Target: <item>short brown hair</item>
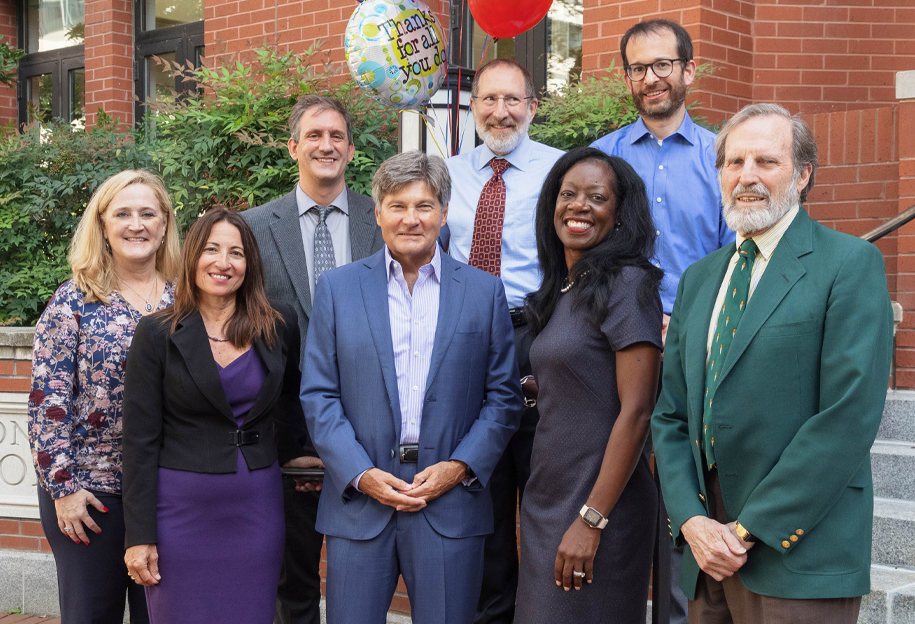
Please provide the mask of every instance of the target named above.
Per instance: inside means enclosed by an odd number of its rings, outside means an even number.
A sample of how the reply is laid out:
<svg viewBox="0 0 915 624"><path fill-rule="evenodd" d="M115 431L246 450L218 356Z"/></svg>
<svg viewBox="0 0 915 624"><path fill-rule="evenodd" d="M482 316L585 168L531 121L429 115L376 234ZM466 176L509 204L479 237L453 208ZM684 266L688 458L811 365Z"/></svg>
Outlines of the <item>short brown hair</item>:
<svg viewBox="0 0 915 624"><path fill-rule="evenodd" d="M346 126L348 143L353 144L353 127L354 121L353 117L340 101L332 97L310 94L301 96L293 107L288 121L292 139L297 142L300 140L300 129L301 119L305 112L313 108L319 113L332 109L343 117Z"/></svg>
<svg viewBox="0 0 915 624"><path fill-rule="evenodd" d="M209 211L194 223L187 234L183 248L181 268L177 285L174 305L162 315L171 321L171 332L175 331L178 323L199 309L200 299L196 278L197 267L211 231L216 224L223 222L235 226L240 234L246 262L245 278L236 294L236 304L234 313L225 326L225 336L235 347L244 348L260 337L270 348L276 338L275 322L283 319L271 306L266 296L263 266L256 239L249 225L238 213L218 208Z"/></svg>

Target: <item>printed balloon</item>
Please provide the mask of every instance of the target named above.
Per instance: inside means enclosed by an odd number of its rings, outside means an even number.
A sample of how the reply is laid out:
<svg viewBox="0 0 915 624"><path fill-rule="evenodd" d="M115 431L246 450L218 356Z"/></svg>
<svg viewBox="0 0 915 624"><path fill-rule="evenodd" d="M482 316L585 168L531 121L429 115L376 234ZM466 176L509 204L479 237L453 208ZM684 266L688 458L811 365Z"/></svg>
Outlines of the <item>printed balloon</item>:
<svg viewBox="0 0 915 624"><path fill-rule="evenodd" d="M427 104L432 95L439 89L445 78L446 50L439 22L428 6L418 0L365 0L356 8L346 27L344 43L347 64L354 79L367 94L380 103L398 110L411 108L417 109Z"/></svg>

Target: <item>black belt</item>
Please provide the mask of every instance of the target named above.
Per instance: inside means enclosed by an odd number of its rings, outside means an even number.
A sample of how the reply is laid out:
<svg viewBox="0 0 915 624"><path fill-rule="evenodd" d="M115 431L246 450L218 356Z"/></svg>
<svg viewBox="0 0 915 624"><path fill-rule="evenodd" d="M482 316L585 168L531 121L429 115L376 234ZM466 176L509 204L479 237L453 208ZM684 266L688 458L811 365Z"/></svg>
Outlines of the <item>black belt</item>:
<svg viewBox="0 0 915 624"><path fill-rule="evenodd" d="M418 463L418 444L403 444L399 446L400 456L400 463L404 464L407 463Z"/></svg>
<svg viewBox="0 0 915 624"><path fill-rule="evenodd" d="M513 327L517 328L526 325L527 321L525 316L523 307L516 308L512 308L509 310L511 317Z"/></svg>
<svg viewBox="0 0 915 624"><path fill-rule="evenodd" d="M239 447L243 445L249 445L258 443L259 439L259 432L250 430L246 431L242 430L237 430L230 433L230 444Z"/></svg>

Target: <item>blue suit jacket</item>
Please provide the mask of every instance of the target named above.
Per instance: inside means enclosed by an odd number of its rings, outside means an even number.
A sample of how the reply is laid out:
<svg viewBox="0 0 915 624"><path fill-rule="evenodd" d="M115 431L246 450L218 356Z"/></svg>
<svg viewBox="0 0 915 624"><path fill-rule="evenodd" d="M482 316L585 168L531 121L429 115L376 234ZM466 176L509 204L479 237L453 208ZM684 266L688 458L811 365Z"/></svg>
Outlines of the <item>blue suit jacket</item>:
<svg viewBox="0 0 915 624"><path fill-rule="evenodd" d="M331 536L361 540L377 537L395 511L349 486L352 479L373 466L410 482L413 478L401 470L398 449L401 432L401 418L388 305L387 278L383 251L324 274L318 284L303 359L301 398L309 432L327 471L318 511L316 530ZM493 511L487 483L509 440L519 426L522 403L511 321L501 280L442 254L440 306L422 415L417 472L443 460L463 460L474 472L478 480L469 486L458 485L421 510L435 530L447 537L458 538L487 534L493 531Z"/></svg>

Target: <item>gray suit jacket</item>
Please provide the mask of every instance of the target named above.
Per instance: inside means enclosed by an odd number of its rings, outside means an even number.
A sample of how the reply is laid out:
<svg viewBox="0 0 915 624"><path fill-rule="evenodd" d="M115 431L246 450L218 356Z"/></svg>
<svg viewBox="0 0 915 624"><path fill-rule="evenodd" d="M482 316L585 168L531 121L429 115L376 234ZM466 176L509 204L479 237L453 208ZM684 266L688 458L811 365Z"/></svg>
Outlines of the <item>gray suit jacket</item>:
<svg viewBox="0 0 915 624"><path fill-rule="evenodd" d="M287 302L294 307L298 317L303 352L312 305L307 272L312 268L308 266L302 242L295 188L290 193L261 206L250 209L241 213L252 229L258 242L264 266L267 296L271 299ZM347 189L352 261L362 260L380 249L384 243L374 215L374 203L371 198Z"/></svg>

